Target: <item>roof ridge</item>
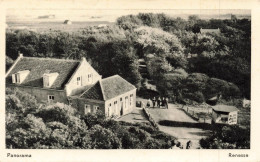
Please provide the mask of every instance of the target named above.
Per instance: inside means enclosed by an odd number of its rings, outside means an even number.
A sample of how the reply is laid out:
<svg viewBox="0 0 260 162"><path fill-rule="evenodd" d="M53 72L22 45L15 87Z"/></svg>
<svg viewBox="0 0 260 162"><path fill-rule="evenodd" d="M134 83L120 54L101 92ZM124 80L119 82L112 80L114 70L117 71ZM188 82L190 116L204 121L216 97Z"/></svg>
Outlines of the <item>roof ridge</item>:
<svg viewBox="0 0 260 162"><path fill-rule="evenodd" d="M122 79L130 85L136 88L133 84L129 82L125 79L119 75L117 74L114 75L103 79L102 80L112 79L110 78L118 77Z"/></svg>
<svg viewBox="0 0 260 162"><path fill-rule="evenodd" d="M122 78L122 77L117 74L110 76L106 78L101 79L101 80L105 80L110 79L114 77L118 76Z"/></svg>
<svg viewBox="0 0 260 162"><path fill-rule="evenodd" d="M22 57L22 60L24 58L33 59L37 59L41 60L39 59L46 60L60 61L78 62L80 62L80 60L65 59L54 58L46 57L24 57L26 56Z"/></svg>
<svg viewBox="0 0 260 162"><path fill-rule="evenodd" d="M98 80L98 81L100 85L103 98L103 100L106 100L104 93L103 87L102 84L102 79Z"/></svg>

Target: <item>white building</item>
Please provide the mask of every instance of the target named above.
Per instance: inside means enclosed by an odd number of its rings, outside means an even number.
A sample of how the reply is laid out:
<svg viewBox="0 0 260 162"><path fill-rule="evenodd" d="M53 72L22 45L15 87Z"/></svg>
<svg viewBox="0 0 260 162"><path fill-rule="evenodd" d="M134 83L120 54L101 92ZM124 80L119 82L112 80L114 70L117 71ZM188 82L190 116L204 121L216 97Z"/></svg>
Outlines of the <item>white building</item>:
<svg viewBox="0 0 260 162"><path fill-rule="evenodd" d="M237 124L238 113L236 112L240 111L235 107L233 106L223 105L215 105L217 106L212 106L212 118L213 122L218 123L224 124L228 124L232 125L233 124Z"/></svg>

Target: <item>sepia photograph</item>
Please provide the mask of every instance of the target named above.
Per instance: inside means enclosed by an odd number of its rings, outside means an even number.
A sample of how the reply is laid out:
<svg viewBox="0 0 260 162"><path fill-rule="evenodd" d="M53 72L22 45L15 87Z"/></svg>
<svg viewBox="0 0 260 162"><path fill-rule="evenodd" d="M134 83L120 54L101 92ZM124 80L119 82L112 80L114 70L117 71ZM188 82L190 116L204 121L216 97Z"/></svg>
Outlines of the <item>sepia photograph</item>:
<svg viewBox="0 0 260 162"><path fill-rule="evenodd" d="M251 10L234 9L216 10L124 10L42 9L7 9L5 28L6 46L5 61L6 69L5 80L6 84L5 93L5 149L250 149L251 89Z"/></svg>

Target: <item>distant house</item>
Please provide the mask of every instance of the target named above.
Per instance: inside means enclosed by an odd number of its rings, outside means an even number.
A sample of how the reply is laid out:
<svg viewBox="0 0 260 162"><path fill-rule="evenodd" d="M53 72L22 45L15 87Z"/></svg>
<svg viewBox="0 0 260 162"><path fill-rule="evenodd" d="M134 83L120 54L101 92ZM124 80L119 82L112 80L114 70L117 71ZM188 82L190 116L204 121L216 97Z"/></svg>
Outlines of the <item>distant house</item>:
<svg viewBox="0 0 260 162"><path fill-rule="evenodd" d="M245 108L250 108L251 104L251 101L244 98L242 101L242 106Z"/></svg>
<svg viewBox="0 0 260 162"><path fill-rule="evenodd" d="M233 21L237 21L237 19L236 15L231 14L231 20Z"/></svg>
<svg viewBox="0 0 260 162"><path fill-rule="evenodd" d="M41 16L38 16L39 19L54 19L55 17L55 15L45 15Z"/></svg>
<svg viewBox="0 0 260 162"><path fill-rule="evenodd" d="M65 20L64 23L64 24L71 25L73 23L69 20Z"/></svg>
<svg viewBox="0 0 260 162"><path fill-rule="evenodd" d="M188 53L187 58L194 58L198 56L199 55L195 54Z"/></svg>
<svg viewBox="0 0 260 162"><path fill-rule="evenodd" d="M200 32L201 34L212 33L220 34L218 33L220 33L220 29L219 28L215 29L202 29L201 27Z"/></svg>
<svg viewBox="0 0 260 162"><path fill-rule="evenodd" d="M96 27L100 28L104 28L108 26L107 24L100 24Z"/></svg>
<svg viewBox="0 0 260 162"><path fill-rule="evenodd" d="M233 124L237 124L238 113L238 109L237 108L233 106L223 105L215 105L217 106L212 106L212 118L213 122L218 123L224 124L228 124L232 125Z"/></svg>
<svg viewBox="0 0 260 162"><path fill-rule="evenodd" d="M26 92L36 97L39 102L59 102L72 105L74 107L83 114L90 113L94 113L98 110L101 110L107 117L124 115L132 111L136 101L136 88L134 86L118 75L113 76L103 79L101 75L98 74L86 60L84 57L82 60L71 60L47 58L25 57L20 55L6 74L6 86L12 88L17 88L22 91Z"/></svg>

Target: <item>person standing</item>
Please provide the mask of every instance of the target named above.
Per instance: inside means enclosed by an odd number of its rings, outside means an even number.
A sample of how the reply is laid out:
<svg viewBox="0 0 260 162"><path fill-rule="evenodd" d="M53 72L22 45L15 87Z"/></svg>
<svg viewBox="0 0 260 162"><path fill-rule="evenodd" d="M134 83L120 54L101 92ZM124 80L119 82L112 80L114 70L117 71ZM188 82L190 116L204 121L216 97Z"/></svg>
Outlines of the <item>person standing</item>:
<svg viewBox="0 0 260 162"><path fill-rule="evenodd" d="M157 101L157 105L160 109L161 100L160 97L158 97Z"/></svg>
<svg viewBox="0 0 260 162"><path fill-rule="evenodd" d="M147 102L147 107L150 108L151 104L151 102L150 97Z"/></svg>
<svg viewBox="0 0 260 162"><path fill-rule="evenodd" d="M167 96L165 99L165 106L168 110L168 104L169 100Z"/></svg>
<svg viewBox="0 0 260 162"><path fill-rule="evenodd" d="M189 140L186 145L186 149L190 149L191 145L192 147L192 142Z"/></svg>
<svg viewBox="0 0 260 162"><path fill-rule="evenodd" d="M153 109L154 107L155 109L156 99L154 96L152 100L153 105Z"/></svg>
<svg viewBox="0 0 260 162"><path fill-rule="evenodd" d="M161 104L163 108L165 105L165 98L163 96Z"/></svg>

